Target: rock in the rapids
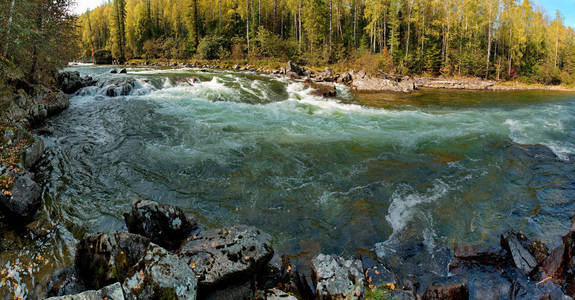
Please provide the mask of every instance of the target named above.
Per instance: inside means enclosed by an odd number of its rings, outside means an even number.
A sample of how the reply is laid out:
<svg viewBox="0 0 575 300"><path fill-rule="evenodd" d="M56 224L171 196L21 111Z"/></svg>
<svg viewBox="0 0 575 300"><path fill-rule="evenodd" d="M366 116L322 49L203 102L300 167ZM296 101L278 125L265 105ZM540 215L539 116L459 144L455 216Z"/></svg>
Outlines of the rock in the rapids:
<svg viewBox="0 0 575 300"><path fill-rule="evenodd" d="M119 73L122 74L126 74L127 72L128 71L124 68L120 70Z"/></svg>
<svg viewBox="0 0 575 300"><path fill-rule="evenodd" d="M538 264L537 260L529 249L529 245L530 243L524 235L513 231L509 231L501 236L501 245L504 249L508 251L516 267L521 270L526 274L530 274L535 268Z"/></svg>
<svg viewBox="0 0 575 300"><path fill-rule="evenodd" d="M149 244L146 251L145 255L130 272L123 284L124 291L126 291L126 299L169 299L192 300L196 299L197 293L197 281L195 272L183 259L154 244Z"/></svg>
<svg viewBox="0 0 575 300"><path fill-rule="evenodd" d="M415 90L415 81L411 79L401 79L397 81L383 78L371 77L366 75L362 77L360 76L353 76L353 80L351 84L354 89L359 92L382 92L386 91L407 93L411 92Z"/></svg>
<svg viewBox="0 0 575 300"><path fill-rule="evenodd" d="M305 73L304 69L298 66L290 61L288 61L288 62L286 65L286 74L291 73L289 72L293 73L298 76L304 76L305 74Z"/></svg>
<svg viewBox="0 0 575 300"><path fill-rule="evenodd" d="M118 73L117 69L111 69L109 73L113 74L117 74Z"/></svg>
<svg viewBox="0 0 575 300"><path fill-rule="evenodd" d="M226 229L218 229L203 231L190 239L182 248L180 252L199 276L199 287L209 289L224 286L231 283L235 284L250 279L250 275L257 273L270 261L274 253L271 244L271 236L253 227L241 225L237 225Z"/></svg>
<svg viewBox="0 0 575 300"><path fill-rule="evenodd" d="M429 286L424 293L422 299L425 300L465 300L469 299L469 290L466 284L461 282L453 283L434 285Z"/></svg>
<svg viewBox="0 0 575 300"><path fill-rule="evenodd" d="M180 208L168 205L160 204L156 202L147 200L137 200L131 203L131 211L124 214L124 218L129 232L147 237L153 242L167 249L172 250L177 249L193 230L197 229L197 223L195 220L188 218Z"/></svg>
<svg viewBox="0 0 575 300"><path fill-rule="evenodd" d="M104 287L98 290L91 290L83 292L79 294L48 298L48 300L100 300L104 299L111 300L122 300L126 299L123 292L122 287L120 283L114 283L114 284Z"/></svg>
<svg viewBox="0 0 575 300"><path fill-rule="evenodd" d="M32 145L22 152L22 160L23 164L26 169L30 169L36 165L41 158L43 154L45 147L43 139L35 135Z"/></svg>
<svg viewBox="0 0 575 300"><path fill-rule="evenodd" d="M332 255L320 254L312 259L313 280L316 287L316 296L320 299L357 299L364 294L364 285L365 279L362 264L360 260L346 260L338 256Z"/></svg>
<svg viewBox="0 0 575 300"><path fill-rule="evenodd" d="M63 72L58 74L57 82L57 86L66 94L70 94L74 93L84 87L94 85L96 82L89 76L81 77L79 72L73 71Z"/></svg>
<svg viewBox="0 0 575 300"><path fill-rule="evenodd" d="M110 97L125 96L130 95L134 88L136 84L136 80L132 78L113 78L115 79L108 80L99 84L99 88L105 89L106 96Z"/></svg>
<svg viewBox="0 0 575 300"><path fill-rule="evenodd" d="M318 82L314 82L310 80L306 80L305 82L306 86L307 86L312 89L311 94L316 96L325 97L335 97L337 94L336 88L334 84L332 83Z"/></svg>
<svg viewBox="0 0 575 300"><path fill-rule="evenodd" d="M508 261L509 257L507 251L499 247L482 245L462 245L456 244L454 247L454 257L459 260L486 265L499 265L503 264Z"/></svg>
<svg viewBox="0 0 575 300"><path fill-rule="evenodd" d="M75 263L80 278L86 287L92 289L98 289L115 282L121 282L127 277L130 270L145 254L148 246L150 242L148 238L129 233L119 232L112 232L108 233L100 233L87 235L78 243L76 252Z"/></svg>
<svg viewBox="0 0 575 300"><path fill-rule="evenodd" d="M28 221L34 217L41 204L42 189L33 179L33 174L26 171L20 171L15 177L12 187L7 193L0 193L0 206L5 213L16 222L21 221Z"/></svg>

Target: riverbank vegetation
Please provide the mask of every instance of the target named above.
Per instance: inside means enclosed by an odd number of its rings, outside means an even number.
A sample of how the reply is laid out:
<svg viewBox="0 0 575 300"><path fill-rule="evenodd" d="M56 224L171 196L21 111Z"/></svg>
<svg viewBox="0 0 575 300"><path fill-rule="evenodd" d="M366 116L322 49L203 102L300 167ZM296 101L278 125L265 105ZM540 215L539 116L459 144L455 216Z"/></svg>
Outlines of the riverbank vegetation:
<svg viewBox="0 0 575 300"><path fill-rule="evenodd" d="M575 84L575 30L562 24L564 19L558 11L552 17L528 0L519 1L509 0L444 0L309 0L114 0L82 15L80 19L82 55L89 58L98 49L109 49L118 62L128 59L221 59L254 61L271 59L278 60L292 60L312 66L334 65L355 68L368 68L391 73L412 75L416 74L481 77L498 80L515 80L548 84Z"/></svg>
<svg viewBox="0 0 575 300"><path fill-rule="evenodd" d="M29 92L34 84L52 84L58 70L67 64L78 53L77 42L77 17L72 15L70 10L71 0L42 1L32 0L12 0L0 2L0 97L10 95L14 89L23 89Z"/></svg>

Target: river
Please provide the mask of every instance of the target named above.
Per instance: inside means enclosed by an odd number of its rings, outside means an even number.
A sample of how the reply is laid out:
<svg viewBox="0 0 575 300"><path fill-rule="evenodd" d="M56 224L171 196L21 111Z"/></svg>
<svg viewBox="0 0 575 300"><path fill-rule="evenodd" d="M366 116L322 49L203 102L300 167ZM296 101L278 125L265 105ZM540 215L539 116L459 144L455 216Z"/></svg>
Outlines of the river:
<svg viewBox="0 0 575 300"><path fill-rule="evenodd" d="M96 87L87 88L71 99L71 107L47 123L40 131L47 145L47 154L38 172L45 184L44 205L40 218L55 228L41 239L13 237L18 234L3 228L6 245L0 255L0 265L18 274L20 294L33 295L33 285L46 282L54 269L71 264L75 241L87 232L125 230L122 214L134 199L148 199L179 206L206 227L221 227L236 224L251 224L273 235L276 252L297 256L311 251L351 256L373 249L375 244L399 245L416 239L428 253L457 244L497 243L501 233L512 228L555 247L569 228L575 205L575 95L556 92L492 92L424 90L408 95L354 95L346 87L338 86L338 99L314 97L303 84L258 74L190 69L128 69L128 74L109 74L110 67L81 66L69 69L99 78L129 76L137 79L137 86L130 96L111 98ZM0 296L15 294L16 286L2 286ZM197 75L203 83L190 85L182 79ZM28 271L25 267L32 262L36 265Z"/></svg>

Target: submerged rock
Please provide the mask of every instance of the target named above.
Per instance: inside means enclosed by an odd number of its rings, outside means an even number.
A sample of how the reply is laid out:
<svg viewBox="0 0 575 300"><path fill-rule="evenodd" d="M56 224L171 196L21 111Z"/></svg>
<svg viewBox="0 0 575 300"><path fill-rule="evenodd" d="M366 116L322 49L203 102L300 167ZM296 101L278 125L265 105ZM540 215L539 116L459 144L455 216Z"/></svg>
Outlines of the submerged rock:
<svg viewBox="0 0 575 300"><path fill-rule="evenodd" d="M48 300L100 300L104 299L111 300L122 300L126 299L123 292L122 287L119 282L114 284L110 285L98 290L91 290L80 293L79 294L48 298Z"/></svg>
<svg viewBox="0 0 575 300"><path fill-rule="evenodd" d="M92 289L98 289L115 282L122 281L127 277L130 270L145 254L148 246L150 242L148 238L129 233L119 232L91 234L86 236L78 243L76 252L75 263L80 278L86 287Z"/></svg>
<svg viewBox="0 0 575 300"><path fill-rule="evenodd" d="M20 171L19 173L14 175L14 182L12 187L9 191L9 193L0 193L0 206L7 216L17 221L29 221L34 217L41 204L42 189L33 179L33 174L27 171Z"/></svg>
<svg viewBox="0 0 575 300"><path fill-rule="evenodd" d="M226 229L218 229L203 231L186 243L180 251L188 263L198 275L200 288L211 289L227 285L231 283L235 284L248 280L250 276L263 268L271 259L274 253L271 244L271 236L253 227L241 225L237 225Z"/></svg>
<svg viewBox="0 0 575 300"><path fill-rule="evenodd" d="M184 239L194 230L198 227L196 221L187 217L181 209L173 206L160 204L156 202L147 200L138 200L131 203L131 211L123 215L129 232L147 237L153 242L169 250L173 250L179 247Z"/></svg>
<svg viewBox="0 0 575 300"><path fill-rule="evenodd" d="M312 259L312 264L313 278L316 288L316 297L319 299L357 299L364 294L364 285L365 279L362 264L360 260L346 260L340 257L333 255L328 255L320 254Z"/></svg>
<svg viewBox="0 0 575 300"><path fill-rule="evenodd" d="M124 291L126 292L126 299L177 299L184 300L188 299L192 300L196 299L197 293L197 282L196 275L192 268L181 258L154 244L149 244L146 251L145 255L130 272L123 284Z"/></svg>

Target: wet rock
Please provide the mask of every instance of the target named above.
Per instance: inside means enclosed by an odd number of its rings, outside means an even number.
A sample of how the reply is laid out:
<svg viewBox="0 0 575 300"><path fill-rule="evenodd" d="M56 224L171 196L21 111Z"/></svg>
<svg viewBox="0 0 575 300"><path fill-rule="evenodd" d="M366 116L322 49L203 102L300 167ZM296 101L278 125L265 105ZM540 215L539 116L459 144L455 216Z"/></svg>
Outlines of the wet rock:
<svg viewBox="0 0 575 300"><path fill-rule="evenodd" d="M370 287L374 286L379 287L384 286L388 284L397 284L397 279L394 273L385 266L369 256L363 255L361 259L367 284Z"/></svg>
<svg viewBox="0 0 575 300"><path fill-rule="evenodd" d="M63 111L69 107L70 103L69 97L62 92L50 92L43 97L40 102L44 107L47 113L47 116L52 116L58 114ZM91 82L86 86L95 84L95 82Z"/></svg>
<svg viewBox="0 0 575 300"><path fill-rule="evenodd" d="M335 97L337 94L335 85L331 83L315 82L314 82L310 80L306 80L305 82L306 86L307 86L312 89L312 90L311 94L316 96L325 97Z"/></svg>
<svg viewBox="0 0 575 300"><path fill-rule="evenodd" d="M129 270L145 255L147 248L150 242L148 238L129 233L119 232L111 232L109 233L100 233L87 235L78 243L76 252L75 263L80 278L86 287L92 289L98 289L115 282L122 282L128 275Z"/></svg>
<svg viewBox="0 0 575 300"><path fill-rule="evenodd" d="M469 291L466 283L459 283L453 283L437 285L432 285L427 288L423 295L422 300L464 300L469 299Z"/></svg>
<svg viewBox="0 0 575 300"><path fill-rule="evenodd" d="M347 298L357 299L364 294L364 285L365 279L362 264L360 260L346 260L340 257L333 255L328 255L320 254L312 260L312 267L314 283L316 287L316 296L320 299L349 299Z"/></svg>
<svg viewBox="0 0 575 300"><path fill-rule="evenodd" d="M293 73L298 76L304 76L305 74L305 73L304 69L298 66L290 61L288 61L288 62L286 65L286 74Z"/></svg>
<svg viewBox="0 0 575 300"><path fill-rule="evenodd" d="M253 227L241 225L237 225L227 229L219 229L203 231L190 239L182 248L180 252L186 259L189 265L195 270L199 277L199 288L211 289L231 283L236 283L248 280L250 276L258 272L269 262L273 255L273 250L271 244L271 236Z"/></svg>
<svg viewBox="0 0 575 300"><path fill-rule="evenodd" d="M550 254L542 263L542 267L546 274L560 280L566 280L574 277L573 270L574 268L573 257L575 250L575 227L572 227L569 233L562 238L562 243L556 248Z"/></svg>
<svg viewBox="0 0 575 300"><path fill-rule="evenodd" d="M74 267L69 267L60 270L56 272L49 282L47 288L46 297L53 297L76 294L81 292L85 290L83 284L80 282L79 277Z"/></svg>
<svg viewBox="0 0 575 300"><path fill-rule="evenodd" d="M57 86L66 94L70 94L74 93L82 88L93 85L96 83L90 76L81 77L79 72L63 72L58 74L57 82Z"/></svg>
<svg viewBox="0 0 575 300"><path fill-rule="evenodd" d="M509 231L501 236L501 245L504 249L508 251L513 261L515 266L521 270L526 274L530 274L535 268L538 264L537 260L528 248L530 243L524 235L513 231Z"/></svg>
<svg viewBox="0 0 575 300"><path fill-rule="evenodd" d="M10 191L10 194L0 193L0 206L7 216L14 220L16 222L25 222L31 220L35 215L41 204L42 189L33 179L33 174L26 171L20 171L15 177L13 185Z"/></svg>
<svg viewBox="0 0 575 300"><path fill-rule="evenodd" d="M173 206L161 204L153 201L145 200L138 200L131 203L131 211L123 215L129 232L147 237L153 242L169 250L173 250L179 247L189 234L198 227L196 221L187 217L181 209Z"/></svg>
<svg viewBox="0 0 575 300"><path fill-rule="evenodd" d="M136 84L136 80L132 78L116 78L100 83L99 86L100 88L105 89L106 96L110 97L125 96L130 95Z"/></svg>
<svg viewBox="0 0 575 300"><path fill-rule="evenodd" d="M42 156L45 148L44 142L42 138L35 136L34 141L31 146L26 149L22 154L22 160L23 164L26 169L30 169L38 163Z"/></svg>
<svg viewBox="0 0 575 300"><path fill-rule="evenodd" d="M126 292L126 299L178 299L182 300L191 299L196 299L197 293L197 281L195 272L192 269L183 259L154 244L149 244L147 248L144 256L131 270L123 284L124 291Z"/></svg>
<svg viewBox="0 0 575 300"><path fill-rule="evenodd" d="M105 287L99 290L91 290L83 292L79 294L48 298L48 300L100 300L104 299L113 300L123 300L125 299L122 287L119 282Z"/></svg>
<svg viewBox="0 0 575 300"><path fill-rule="evenodd" d="M127 72L128 71L124 68L125 69L121 69L119 73L122 74L126 74Z"/></svg>
<svg viewBox="0 0 575 300"><path fill-rule="evenodd" d="M262 299L271 300L296 300L298 299L294 296L279 289L273 289L267 290L262 292L260 296Z"/></svg>
<svg viewBox="0 0 575 300"><path fill-rule="evenodd" d="M236 284L226 285L225 287L221 287L215 290L211 290L207 291L203 290L203 292L198 295L198 299L215 300L230 300L245 299L243 300L258 299L254 297L254 292L252 287L253 281L249 281Z"/></svg>
<svg viewBox="0 0 575 300"><path fill-rule="evenodd" d="M113 58L111 52L106 50L99 50L94 53L95 64L112 64L113 60Z"/></svg>
<svg viewBox="0 0 575 300"><path fill-rule="evenodd" d="M117 74L118 73L117 69L111 69L109 73L113 74Z"/></svg>
<svg viewBox="0 0 575 300"><path fill-rule="evenodd" d="M476 263L484 265L500 265L506 263L509 257L507 251L499 247L488 246L484 245L454 245L454 257L460 260Z"/></svg>
<svg viewBox="0 0 575 300"><path fill-rule="evenodd" d="M386 91L407 93L411 92L415 90L415 81L409 79L398 81L388 79L365 76L354 76L351 84L354 89L358 92L381 92Z"/></svg>

